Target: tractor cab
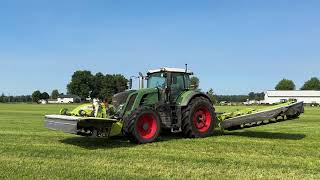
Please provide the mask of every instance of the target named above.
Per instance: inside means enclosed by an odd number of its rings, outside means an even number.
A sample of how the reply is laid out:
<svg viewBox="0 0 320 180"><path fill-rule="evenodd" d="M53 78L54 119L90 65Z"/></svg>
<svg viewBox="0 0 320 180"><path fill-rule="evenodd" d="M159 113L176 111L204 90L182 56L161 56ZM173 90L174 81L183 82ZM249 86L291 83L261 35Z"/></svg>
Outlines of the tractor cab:
<svg viewBox="0 0 320 180"><path fill-rule="evenodd" d="M190 75L194 74L186 69L172 68L162 68L148 71L146 76L139 72L139 90L126 91L115 95L112 100L122 105L118 112L117 117L123 121L123 132L129 135L132 140L141 143L153 142L158 135L159 135L160 129L167 129L174 133L180 132L184 132L187 137L204 137L208 136L213 132L213 128L217 125L215 117L214 109L209 97L206 94L192 88L190 84ZM145 79L147 82L147 87L143 88ZM129 86L132 87L132 80L130 80Z"/></svg>
<svg viewBox="0 0 320 180"><path fill-rule="evenodd" d="M158 88L162 93L160 94L165 94L165 100L170 102L174 102L181 93L189 89L190 89L190 77L193 73L187 70L188 69L170 68L159 68L161 69L157 69L148 71L146 79L147 81L147 88Z"/></svg>

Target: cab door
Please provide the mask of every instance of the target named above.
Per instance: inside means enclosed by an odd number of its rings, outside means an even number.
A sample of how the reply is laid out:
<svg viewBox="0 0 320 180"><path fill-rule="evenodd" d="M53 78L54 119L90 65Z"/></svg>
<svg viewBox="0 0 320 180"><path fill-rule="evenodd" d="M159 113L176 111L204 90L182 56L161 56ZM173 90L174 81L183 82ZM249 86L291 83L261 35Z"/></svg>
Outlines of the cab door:
<svg viewBox="0 0 320 180"><path fill-rule="evenodd" d="M185 81L186 81L185 76L185 74L181 73L171 73L171 77L172 79L171 83L170 100L171 102L175 102L177 98L181 93L187 89Z"/></svg>

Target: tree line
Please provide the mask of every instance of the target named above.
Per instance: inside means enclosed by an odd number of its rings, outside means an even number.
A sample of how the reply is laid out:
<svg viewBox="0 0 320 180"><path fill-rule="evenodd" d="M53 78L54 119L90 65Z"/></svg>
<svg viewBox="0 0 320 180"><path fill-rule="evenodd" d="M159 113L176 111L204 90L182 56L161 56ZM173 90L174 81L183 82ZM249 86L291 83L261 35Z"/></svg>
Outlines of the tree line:
<svg viewBox="0 0 320 180"><path fill-rule="evenodd" d="M67 90L69 94L74 94L79 96L83 100L84 100L89 97L92 98L98 98L103 100L108 99L106 100L111 101L112 96L117 93L124 91L129 88L128 87L128 81L123 75L119 74L108 74L104 75L103 73L99 72L94 75L89 71L76 71L72 76L71 82L67 85Z"/></svg>
<svg viewBox="0 0 320 180"><path fill-rule="evenodd" d="M300 90L320 90L320 82L319 78L315 77L310 78L312 79L306 81L302 87L301 86ZM278 90L294 90L296 89L296 85L295 84L292 80L287 79L283 79L276 85L275 89Z"/></svg>
<svg viewBox="0 0 320 180"><path fill-rule="evenodd" d="M76 71L72 76L70 81L67 86L67 94L71 94L78 95L82 100L86 100L88 98L98 98L102 100L108 99L108 101L111 101L113 95L120 92L124 91L128 89L128 81L123 75L119 74L103 74L99 72L94 75L89 71ZM34 102L39 103L40 100L56 99L64 93L60 93L56 89L51 92L51 96L46 92L42 92L39 90L33 91L32 95L22 96L5 96L3 93L0 97L0 103L15 102Z"/></svg>
<svg viewBox="0 0 320 180"><path fill-rule="evenodd" d="M212 89L210 89L207 93L211 100L215 103L224 101L229 102L244 102L248 100L254 100L259 101L264 100L265 93L263 92L258 93L252 92L251 92L247 95L216 95L214 94ZM301 90L320 90L320 82L319 78L315 77L310 78L312 79L307 80L304 84L300 89ZM291 80L285 79L281 79L283 80L279 81L275 88L275 90L294 90L297 88L296 87L295 83Z"/></svg>
<svg viewBox="0 0 320 180"><path fill-rule="evenodd" d="M85 71L76 71L72 76L70 81L67 86L67 94L78 95L82 100L86 100L88 98L98 98L102 100L106 100L111 101L112 96L117 93L121 92L128 89L128 81L123 75L119 74L107 74L105 75L99 72L94 75L89 71L83 70ZM62 93L60 94L58 90L53 90L50 97L47 92L41 92L37 90L32 93L32 102L38 102L42 99L47 100L50 98L53 99L57 99L59 95L63 95Z"/></svg>
<svg viewBox="0 0 320 180"><path fill-rule="evenodd" d="M254 100L259 101L264 100L265 93L263 92L259 93L251 92L247 95L218 95L214 94L213 89L210 89L207 93L207 94L213 103L213 104L217 104L217 103L225 101L226 102L246 102L248 100Z"/></svg>
<svg viewBox="0 0 320 180"><path fill-rule="evenodd" d="M12 96L6 96L3 92L2 95L0 97L0 103L27 103L36 102L38 103L40 99L48 100L49 98L49 97L48 93L45 92L41 93L41 92L37 90L31 95Z"/></svg>
<svg viewBox="0 0 320 180"><path fill-rule="evenodd" d="M265 93L263 92L259 93L251 92L247 95L216 95L211 87L206 93L211 100L213 104L217 104L217 103L225 101L226 102L245 102L248 100L254 100L259 101L264 100ZM196 82L199 83L199 80Z"/></svg>
<svg viewBox="0 0 320 180"><path fill-rule="evenodd" d="M2 95L0 97L0 103L23 103L32 102L32 97L29 95L13 96L6 96L3 92Z"/></svg>
<svg viewBox="0 0 320 180"><path fill-rule="evenodd" d="M64 95L62 94L64 93L60 94L58 90L54 90L52 91L51 96L46 92L41 92L38 90L37 90L33 92L31 96L32 97L32 101L35 102L39 102L39 100L47 100L51 98L52 99L57 99L59 95Z"/></svg>

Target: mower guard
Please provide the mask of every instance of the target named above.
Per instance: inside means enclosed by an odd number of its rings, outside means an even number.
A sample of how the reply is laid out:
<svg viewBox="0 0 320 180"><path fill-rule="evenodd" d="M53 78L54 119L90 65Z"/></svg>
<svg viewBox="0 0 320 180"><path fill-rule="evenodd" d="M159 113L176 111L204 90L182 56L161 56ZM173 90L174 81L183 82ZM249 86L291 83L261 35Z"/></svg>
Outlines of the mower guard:
<svg viewBox="0 0 320 180"><path fill-rule="evenodd" d="M82 129L86 128L91 129L89 128L102 129L108 129L110 134L111 129L113 126L113 124L118 122L118 120L114 119L103 118L87 117L70 116L64 115L46 115L45 118L45 127L52 130L61 131L68 133L75 134L79 134Z"/></svg>

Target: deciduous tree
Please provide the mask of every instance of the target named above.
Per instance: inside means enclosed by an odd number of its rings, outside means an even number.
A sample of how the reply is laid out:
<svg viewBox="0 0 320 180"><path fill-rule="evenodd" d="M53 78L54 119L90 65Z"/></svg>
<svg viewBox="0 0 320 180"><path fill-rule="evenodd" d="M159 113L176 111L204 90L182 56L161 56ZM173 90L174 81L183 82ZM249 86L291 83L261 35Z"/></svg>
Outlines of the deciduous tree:
<svg viewBox="0 0 320 180"><path fill-rule="evenodd" d="M33 102L37 102L38 103L41 98L42 95L40 91L38 90L37 90L33 92L32 95L32 100Z"/></svg>
<svg viewBox="0 0 320 180"><path fill-rule="evenodd" d="M102 100L107 99L111 101L112 96L116 93L118 93L128 89L128 84L127 86L128 81L124 76L120 74L116 74L112 75L108 74L105 75L99 72L94 75L92 75L90 71L76 71L73 75L70 83L67 85L68 93L78 95L83 99L87 98L90 95L91 98L98 98Z"/></svg>
<svg viewBox="0 0 320 180"><path fill-rule="evenodd" d="M320 80L318 78L314 77L313 76L310 80L306 81L301 89L302 90L320 90Z"/></svg>
<svg viewBox="0 0 320 180"><path fill-rule="evenodd" d="M52 91L51 96L52 99L57 99L59 95L60 95L58 90L56 89Z"/></svg>
<svg viewBox="0 0 320 180"><path fill-rule="evenodd" d="M90 71L76 71L72 76L71 81L67 86L68 93L70 94L74 94L80 96L82 100L86 99L90 94L90 93L94 88L94 78Z"/></svg>
<svg viewBox="0 0 320 180"><path fill-rule="evenodd" d="M278 90L295 90L296 87L293 81L291 80L286 79L282 79L276 86L275 89Z"/></svg>
<svg viewBox="0 0 320 180"><path fill-rule="evenodd" d="M207 94L214 105L215 104L217 103L217 99L215 94L212 88L208 90L210 91L207 92Z"/></svg>
<svg viewBox="0 0 320 180"><path fill-rule="evenodd" d="M48 100L50 97L48 93L47 92L43 92L42 94L41 92L41 99L46 100Z"/></svg>
<svg viewBox="0 0 320 180"><path fill-rule="evenodd" d="M195 88L196 89L199 87L200 81L198 77L194 76L190 78L190 83L191 87Z"/></svg>

